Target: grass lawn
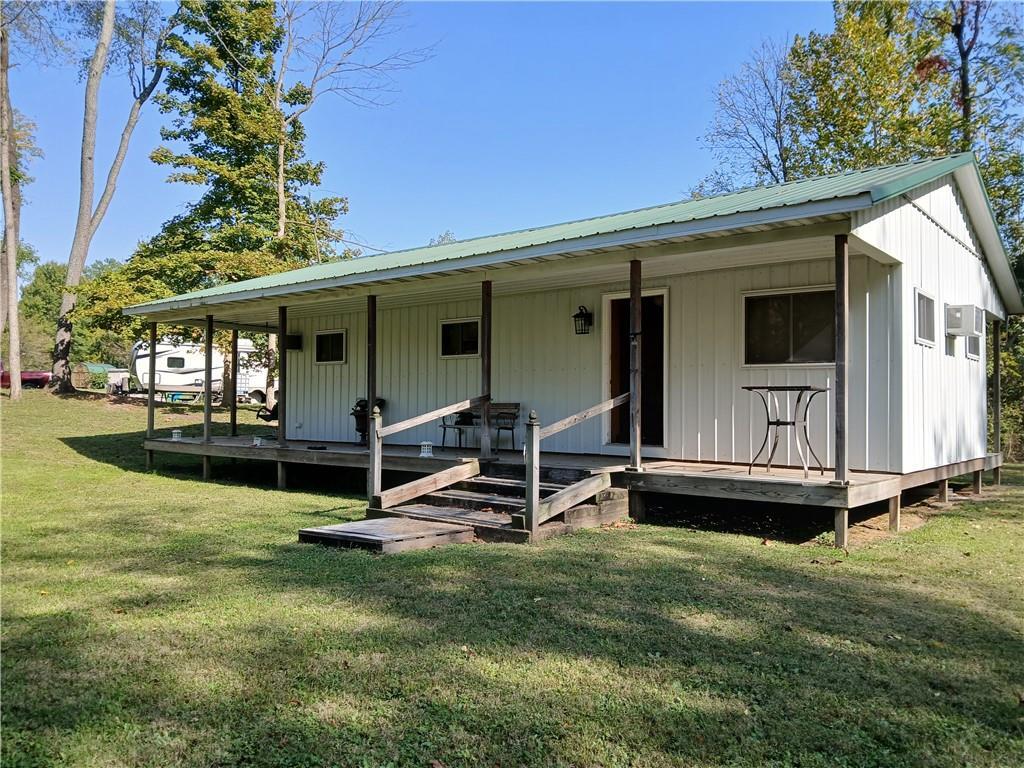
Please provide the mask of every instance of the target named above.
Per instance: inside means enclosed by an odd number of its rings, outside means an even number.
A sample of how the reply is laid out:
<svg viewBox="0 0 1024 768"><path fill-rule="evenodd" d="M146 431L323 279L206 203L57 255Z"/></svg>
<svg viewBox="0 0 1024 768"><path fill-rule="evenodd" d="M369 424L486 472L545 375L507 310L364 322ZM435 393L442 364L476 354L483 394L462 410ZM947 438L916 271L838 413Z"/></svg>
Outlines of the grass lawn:
<svg viewBox="0 0 1024 768"><path fill-rule="evenodd" d="M202 483L197 459L158 456L159 475L145 473L140 445L145 408L27 392L22 403L2 402L2 755L4 768L23 766L709 766L1011 766L1024 764L1024 471L1011 467L1003 490L929 514L923 527L843 553L813 544L764 546L758 536L652 525L589 531L534 546L473 544L385 557L295 543L298 527L361 518L364 502L335 490L273 491L273 466L214 465L220 482ZM158 428L199 423L199 412L183 407L159 413Z"/></svg>

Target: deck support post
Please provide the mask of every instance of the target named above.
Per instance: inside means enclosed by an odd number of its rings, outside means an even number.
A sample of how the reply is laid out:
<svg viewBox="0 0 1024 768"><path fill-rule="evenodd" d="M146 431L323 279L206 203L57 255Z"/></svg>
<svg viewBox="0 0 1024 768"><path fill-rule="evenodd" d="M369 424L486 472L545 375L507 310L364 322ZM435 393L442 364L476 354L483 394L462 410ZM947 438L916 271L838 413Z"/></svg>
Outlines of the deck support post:
<svg viewBox="0 0 1024 768"><path fill-rule="evenodd" d="M228 398L229 410L230 436L234 437L238 434L237 427L238 374L239 367L238 352L238 329L231 329L231 348L230 355L231 359L230 368L230 388L225 387L224 397Z"/></svg>
<svg viewBox="0 0 1024 768"><path fill-rule="evenodd" d="M631 488L628 492L628 512L631 519L638 523L642 523L646 521L647 500L643 492Z"/></svg>
<svg viewBox="0 0 1024 768"><path fill-rule="evenodd" d="M367 477L367 495L368 505L376 507L380 503L382 472L382 439L379 433L382 421L380 409L374 405L370 411L367 431L369 450L369 457Z"/></svg>
<svg viewBox="0 0 1024 768"><path fill-rule="evenodd" d="M993 412L993 450L996 454L1001 452L1001 357L1002 322L996 319L992 324L993 380L992 384ZM996 465L993 469L993 484L999 486L1001 482L1001 467Z"/></svg>
<svg viewBox="0 0 1024 768"><path fill-rule="evenodd" d="M149 324L149 351L147 385L147 415L146 438L152 440L155 436L155 405L157 334L157 325L154 321ZM146 471L154 469L154 451L146 450Z"/></svg>
<svg viewBox="0 0 1024 768"><path fill-rule="evenodd" d="M641 427L642 421L641 412L642 354L641 345L642 323L642 270L641 261L635 259L630 262L630 405L630 470L642 471L641 448L642 442Z"/></svg>
<svg viewBox="0 0 1024 768"><path fill-rule="evenodd" d="M147 439L152 439L155 435L155 402L157 339L157 323L151 322L149 326L149 351L147 385L147 420L146 435Z"/></svg>
<svg viewBox="0 0 1024 768"><path fill-rule="evenodd" d="M949 485L948 477L943 479L938 482L938 494L939 502L944 504L950 502Z"/></svg>
<svg viewBox="0 0 1024 768"><path fill-rule="evenodd" d="M377 332L377 296L372 294L367 296L367 327L366 350L366 387L367 409L368 416L374 407L377 399L377 380L376 376L377 358L376 354Z"/></svg>
<svg viewBox="0 0 1024 768"><path fill-rule="evenodd" d="M972 493L975 495L980 495L982 491L982 476L983 472L980 470L972 472Z"/></svg>
<svg viewBox="0 0 1024 768"><path fill-rule="evenodd" d="M847 330L849 314L849 268L848 235L839 233L835 237L835 437L835 481L845 485L848 481L848 465L847 430L848 415L847 374L849 356Z"/></svg>
<svg viewBox="0 0 1024 768"><path fill-rule="evenodd" d="M286 415L287 395L287 306L278 306L278 332L277 336L278 346L278 396L276 400L278 408L278 443L281 448L287 447L286 427L287 421ZM282 475L279 468L279 484Z"/></svg>
<svg viewBox="0 0 1024 768"><path fill-rule="evenodd" d="M481 282L480 360L480 394L484 398L481 404L481 416L479 446L480 457L484 459L492 457L491 444L491 373L492 351L492 283L489 279Z"/></svg>
<svg viewBox="0 0 1024 768"><path fill-rule="evenodd" d="M901 525L901 496L898 494L888 500L889 531L893 533L899 533Z"/></svg>
<svg viewBox="0 0 1024 768"><path fill-rule="evenodd" d="M276 464L277 474L277 488L284 491L287 487L287 480L286 463L282 461L278 461Z"/></svg>
<svg viewBox="0 0 1024 768"><path fill-rule="evenodd" d="M212 420L213 378L212 374L214 339L214 316L207 314L205 320L205 363L203 425L203 440L206 444L212 441ZM207 471L204 463L204 478Z"/></svg>
<svg viewBox="0 0 1024 768"><path fill-rule="evenodd" d="M538 518L540 502L540 424L536 411L531 410L526 423L525 448L525 528L531 533L531 540L538 532Z"/></svg>
<svg viewBox="0 0 1024 768"><path fill-rule="evenodd" d="M845 508L837 508L834 513L835 543L835 547L839 549L846 549L848 545L848 540L849 510Z"/></svg>
<svg viewBox="0 0 1024 768"><path fill-rule="evenodd" d="M208 481L212 479L212 457L208 455L204 455L202 458L202 472L203 480Z"/></svg>

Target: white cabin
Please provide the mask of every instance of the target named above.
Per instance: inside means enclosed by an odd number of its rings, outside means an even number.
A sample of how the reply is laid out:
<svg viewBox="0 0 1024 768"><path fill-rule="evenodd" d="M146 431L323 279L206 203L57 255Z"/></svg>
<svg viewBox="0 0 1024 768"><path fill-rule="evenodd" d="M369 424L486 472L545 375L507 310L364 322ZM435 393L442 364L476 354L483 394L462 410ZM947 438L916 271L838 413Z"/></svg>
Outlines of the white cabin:
<svg viewBox="0 0 1024 768"><path fill-rule="evenodd" d="M624 405L547 437L544 452L609 458L638 471L639 460L748 467L767 432L765 408L748 386L810 385L828 390L814 399L807 415L809 443L825 468L843 483L848 472L938 479L935 472L999 467L998 442L990 445L986 368L993 326L1024 309L974 158L968 154L819 178L512 233L310 267L131 307L125 311L156 322L202 325L209 315L217 327L282 332L285 363L280 440L344 445L359 440L349 409L369 393L385 400L381 422L386 427L473 397L521 406L514 448L521 450L531 411L542 428L628 391L639 418ZM387 436L388 445L441 444L438 418ZM774 466L801 467L797 429L781 428ZM471 434L483 450L511 448L508 433L482 439ZM641 364L635 378L630 367L630 341L636 330ZM778 392L785 420L798 393ZM589 328L576 328L579 314L593 318ZM630 290L643 293L638 305L631 304Z"/></svg>

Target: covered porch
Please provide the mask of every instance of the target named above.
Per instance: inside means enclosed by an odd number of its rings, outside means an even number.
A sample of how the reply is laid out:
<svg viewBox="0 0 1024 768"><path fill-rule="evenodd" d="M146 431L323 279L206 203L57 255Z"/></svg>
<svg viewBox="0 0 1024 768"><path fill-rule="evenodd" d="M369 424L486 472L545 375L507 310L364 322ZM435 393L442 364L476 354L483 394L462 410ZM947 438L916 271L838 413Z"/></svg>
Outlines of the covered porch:
<svg viewBox="0 0 1024 768"><path fill-rule="evenodd" d="M200 321L192 307L161 314L166 323L201 325L208 340L218 328L228 329L235 349L239 331L275 333L279 366L277 437L258 446L238 435L236 399L227 397L231 423L227 435L213 435L211 402L205 402L203 438L176 441L157 435L153 427L154 392L150 389L146 449L151 465L156 452L188 453L202 458L204 477L211 477L213 459L223 457L275 462L279 487L286 487L289 463L366 468L369 508L379 511L398 508L423 495L481 474L491 465L519 465L525 478L522 515L512 515L509 525L536 538L542 526L608 487L627 488L630 515L642 519L645 493L670 493L834 508L837 546L845 546L849 508L888 499L894 531L899 526L899 495L912 475L850 470L850 248L849 221L833 220L645 248L620 248L592 254L575 266L560 258L548 264L465 270L424 281L407 277L366 283L356 288L294 286L293 290L205 307ZM834 287L834 366L829 366L827 454L826 471L806 473L786 464L749 471L745 461L687 460L665 439L661 447L651 447L643 423L652 423L650 399L645 410L645 375L657 369L672 388L669 359L645 359L645 303L663 276L676 274L680 268L699 270L722 265L819 263L824 248L831 252L826 276ZM626 326L624 371L616 392L600 370L579 391L600 392L587 408L547 421L533 409L524 408L518 435L523 452L500 450L493 443L492 405L496 399L528 401L492 372L504 348L495 345L494 286L499 285L505 296L528 295L529 286L570 284L573 280L602 285L626 284L621 299ZM440 407L418 412L407 407L415 391L418 401L435 403L451 391L434 384L432 371L405 365L380 338L380 303L395 307L476 293L472 308L459 311L479 322L474 354L449 356L463 378L459 390L468 396ZM348 363L349 349L359 348L360 364L330 371L345 378L343 402L310 403L308 392L294 392L289 357L328 333L344 333L343 362ZM367 446L344 440L307 439L309 415L330 412L329 419L348 419L348 403L358 398L374 403L383 392L390 405L370 413ZM439 446L438 422L471 410L478 414L477 446L456 449ZM573 443L564 437L587 429L607 432L613 418L621 425L622 441L603 450L558 450ZM541 494L543 470L560 466L587 474L553 502ZM997 450L966 468L950 466L924 482L941 482L965 471L980 473L1000 464ZM417 337L416 316L394 308L388 340ZM310 323L325 306L343 306L357 321ZM386 489L382 473L391 470L424 474L423 480ZM423 434L433 435L433 458L421 458L416 441ZM327 370L311 363L301 376L323 376ZM211 385L212 347L206 347L206 382ZM507 314L497 334L506 340L511 332ZM151 345L160 337L157 322L149 323ZM663 403L658 419L667 419L668 406ZM528 349L529 337L516 342Z"/></svg>

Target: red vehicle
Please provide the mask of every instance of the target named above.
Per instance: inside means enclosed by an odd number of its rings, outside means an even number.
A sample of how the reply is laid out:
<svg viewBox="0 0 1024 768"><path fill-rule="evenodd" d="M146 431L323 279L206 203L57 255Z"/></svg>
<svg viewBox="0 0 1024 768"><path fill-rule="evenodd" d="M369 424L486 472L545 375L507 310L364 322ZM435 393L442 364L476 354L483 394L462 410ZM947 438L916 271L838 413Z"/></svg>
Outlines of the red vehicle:
<svg viewBox="0 0 1024 768"><path fill-rule="evenodd" d="M50 371L30 371L26 370L21 372L21 382L23 388L44 388L50 382L52 375ZM10 377L9 373L0 361L0 388L10 388Z"/></svg>

